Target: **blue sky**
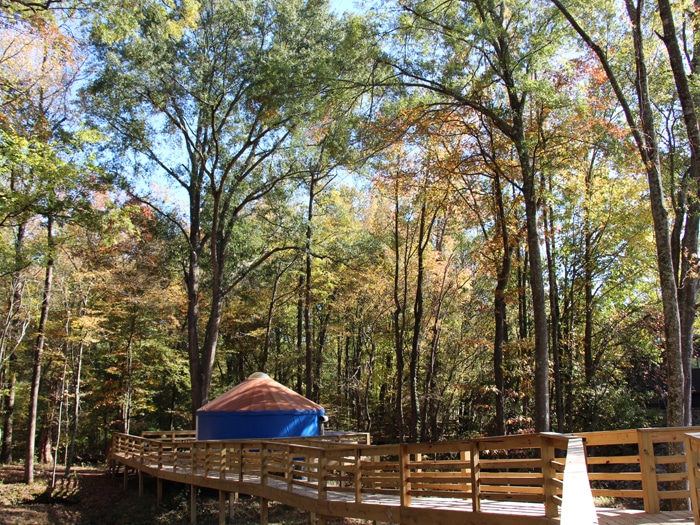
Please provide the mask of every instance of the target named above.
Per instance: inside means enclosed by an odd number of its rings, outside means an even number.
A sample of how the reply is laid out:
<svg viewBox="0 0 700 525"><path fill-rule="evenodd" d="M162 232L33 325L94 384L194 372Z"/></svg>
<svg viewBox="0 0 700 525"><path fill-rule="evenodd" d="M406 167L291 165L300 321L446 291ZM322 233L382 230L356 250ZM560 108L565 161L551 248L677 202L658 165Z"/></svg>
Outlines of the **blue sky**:
<svg viewBox="0 0 700 525"><path fill-rule="evenodd" d="M330 0L331 9L336 11L340 13L347 11L354 11L358 10L353 6L355 0Z"/></svg>

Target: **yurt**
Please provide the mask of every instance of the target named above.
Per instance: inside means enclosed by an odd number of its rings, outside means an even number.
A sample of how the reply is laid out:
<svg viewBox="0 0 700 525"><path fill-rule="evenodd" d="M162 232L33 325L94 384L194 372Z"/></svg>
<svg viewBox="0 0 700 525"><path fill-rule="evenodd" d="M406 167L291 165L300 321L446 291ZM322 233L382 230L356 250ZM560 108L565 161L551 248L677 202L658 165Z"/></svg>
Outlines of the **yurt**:
<svg viewBox="0 0 700 525"><path fill-rule="evenodd" d="M262 438L309 436L320 435L323 431L323 423L327 420L324 408L272 379L265 373L254 373L246 380L207 404L197 411L196 433L199 440L255 439Z"/></svg>

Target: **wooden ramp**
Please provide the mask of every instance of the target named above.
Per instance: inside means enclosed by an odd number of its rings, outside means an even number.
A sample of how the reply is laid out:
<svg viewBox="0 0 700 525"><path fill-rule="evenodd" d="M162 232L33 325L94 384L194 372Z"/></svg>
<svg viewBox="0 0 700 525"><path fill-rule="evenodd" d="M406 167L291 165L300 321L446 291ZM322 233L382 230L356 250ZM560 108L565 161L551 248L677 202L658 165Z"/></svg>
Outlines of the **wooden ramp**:
<svg viewBox="0 0 700 525"><path fill-rule="evenodd" d="M576 525L599 524L604 525L678 523L693 523L692 512L652 514L612 509L595 509L586 470L585 448L580 437L549 434L504 437L443 443L373 446L366 444L366 435L349 435L289 441L282 440L250 441L198 441L182 436L153 436L149 438L116 434L109 457L112 466L123 465L126 485L127 468L135 469L139 478L139 492L143 491L143 475L157 478L158 500L162 494L162 479L220 491L220 523L226 523L226 494L242 493L261 498L261 525L267 524L267 502L275 501L306 511L322 525L330 518L353 518L375 522L414 525L540 525L547 524ZM196 490L192 490L191 510L196 511ZM191 513L191 522L195 523L196 515Z"/></svg>

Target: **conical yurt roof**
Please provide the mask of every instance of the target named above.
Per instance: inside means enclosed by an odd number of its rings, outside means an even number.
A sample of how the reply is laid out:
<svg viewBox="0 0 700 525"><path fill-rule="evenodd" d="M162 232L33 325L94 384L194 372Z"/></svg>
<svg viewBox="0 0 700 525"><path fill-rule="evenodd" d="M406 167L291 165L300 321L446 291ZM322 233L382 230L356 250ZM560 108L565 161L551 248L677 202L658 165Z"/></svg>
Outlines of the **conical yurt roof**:
<svg viewBox="0 0 700 525"><path fill-rule="evenodd" d="M325 413L323 407L275 381L265 374L256 372L244 381L199 409L198 412L235 412L258 413Z"/></svg>

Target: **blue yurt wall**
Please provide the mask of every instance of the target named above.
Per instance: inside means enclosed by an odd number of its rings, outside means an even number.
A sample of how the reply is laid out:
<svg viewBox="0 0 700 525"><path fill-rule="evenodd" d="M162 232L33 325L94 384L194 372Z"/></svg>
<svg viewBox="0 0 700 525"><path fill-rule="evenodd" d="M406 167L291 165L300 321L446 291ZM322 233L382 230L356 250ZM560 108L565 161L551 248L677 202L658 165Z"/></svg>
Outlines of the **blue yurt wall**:
<svg viewBox="0 0 700 525"><path fill-rule="evenodd" d="M197 411L197 440L249 439L281 437L312 436L320 434L322 422L325 418L325 411L322 407L270 378L265 374L257 373L250 376L247 380L220 396Z"/></svg>

